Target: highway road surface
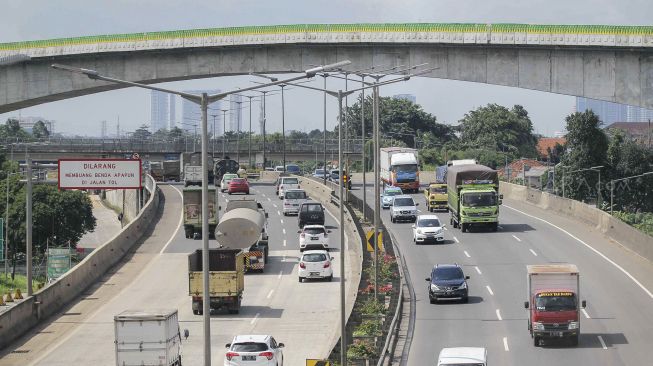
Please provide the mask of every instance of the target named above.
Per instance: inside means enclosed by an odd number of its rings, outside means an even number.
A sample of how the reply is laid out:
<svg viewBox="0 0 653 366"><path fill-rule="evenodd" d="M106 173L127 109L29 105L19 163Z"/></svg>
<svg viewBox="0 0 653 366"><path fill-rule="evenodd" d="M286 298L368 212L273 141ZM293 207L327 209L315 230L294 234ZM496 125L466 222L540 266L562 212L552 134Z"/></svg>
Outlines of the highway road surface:
<svg viewBox="0 0 653 366"><path fill-rule="evenodd" d="M203 359L202 318L192 314L191 301L188 295L187 254L201 247L201 240L186 239L181 225L181 187L161 186L165 201L163 212L150 237L146 239L131 258L105 277L102 283L86 292L84 297L42 327L22 338L0 355L0 365L115 365L113 316L127 309L175 308L179 310L180 328L189 330L191 336L183 343L183 359L191 365L201 364ZM244 298L240 314L213 313L211 323L213 364L222 364L226 350L224 346L237 334L271 334L280 342L285 343L284 355L287 365L303 365L306 358L314 358L328 354L334 335L339 334L339 233L335 218L327 214L325 223L332 228L331 243L333 249L334 278L332 282L319 281L299 283L297 275L298 250L297 217L286 217L281 214L281 200L275 197L273 186L253 186L251 197L259 199L269 214L270 261L263 274L246 274ZM236 199L241 197L221 195L220 199ZM211 239L211 247L217 243Z"/></svg>
<svg viewBox="0 0 653 366"><path fill-rule="evenodd" d="M415 329L408 359L408 366L420 366L435 363L441 347L476 346L487 347L490 364L503 365L650 365L653 328L653 268L650 262L608 240L601 234L583 224L513 200L504 200L500 215L500 230L495 233L484 231L464 233L450 226L448 212L437 213L443 223L447 224L444 244L415 245L412 241L411 223L390 223L388 209L380 214L384 223L397 242L408 268L416 296L416 310ZM527 328L527 311L522 307L526 297L526 265L552 262L567 262L577 264L581 274L581 299L587 300L587 308L582 312L580 345L574 349L558 342L535 348ZM468 304L448 302L433 305L429 303L426 279L435 263L459 263L469 277L470 298ZM422 213L429 213L424 206L424 197L422 193L413 195ZM368 186L367 197L373 206L373 186ZM357 185L352 192L362 198L362 185Z"/></svg>

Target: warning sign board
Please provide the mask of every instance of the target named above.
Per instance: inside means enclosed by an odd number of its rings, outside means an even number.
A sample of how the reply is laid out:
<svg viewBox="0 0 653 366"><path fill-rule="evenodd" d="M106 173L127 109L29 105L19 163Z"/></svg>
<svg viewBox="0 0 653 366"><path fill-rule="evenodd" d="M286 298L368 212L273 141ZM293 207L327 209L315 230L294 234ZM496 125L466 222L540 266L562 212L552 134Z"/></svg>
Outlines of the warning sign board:
<svg viewBox="0 0 653 366"><path fill-rule="evenodd" d="M306 359L306 366L330 366L330 361L328 360L310 359Z"/></svg>
<svg viewBox="0 0 653 366"><path fill-rule="evenodd" d="M373 229L366 231L366 238L367 248L368 252L374 252L373 243L374 231ZM377 240L378 245L377 246L379 251L384 251L383 242L383 231L379 229L378 236L378 242Z"/></svg>
<svg viewBox="0 0 653 366"><path fill-rule="evenodd" d="M141 161L137 159L60 159L58 163L58 180L60 189L137 189L141 188L142 182L142 168Z"/></svg>

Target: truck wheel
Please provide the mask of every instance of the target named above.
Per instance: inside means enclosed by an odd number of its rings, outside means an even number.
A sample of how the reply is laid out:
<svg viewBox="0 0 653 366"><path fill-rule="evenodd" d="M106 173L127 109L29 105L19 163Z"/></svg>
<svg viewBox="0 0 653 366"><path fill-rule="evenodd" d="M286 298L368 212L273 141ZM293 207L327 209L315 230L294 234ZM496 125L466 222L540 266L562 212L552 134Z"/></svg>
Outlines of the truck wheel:
<svg viewBox="0 0 653 366"><path fill-rule="evenodd" d="M540 337L536 336L533 336L533 343L534 347L539 347L540 345Z"/></svg>
<svg viewBox="0 0 653 366"><path fill-rule="evenodd" d="M302 277L298 277L298 282L301 283L303 282L303 278Z"/></svg>
<svg viewBox="0 0 653 366"><path fill-rule="evenodd" d="M579 342L579 336L578 334L570 338L570 345L573 346L578 346Z"/></svg>
<svg viewBox="0 0 653 366"><path fill-rule="evenodd" d="M492 230L493 232L497 232L498 230L498 222L497 224L496 222L492 224Z"/></svg>
<svg viewBox="0 0 653 366"><path fill-rule="evenodd" d="M460 225L461 230L464 234L464 232L468 231L468 225L463 223L461 224Z"/></svg>

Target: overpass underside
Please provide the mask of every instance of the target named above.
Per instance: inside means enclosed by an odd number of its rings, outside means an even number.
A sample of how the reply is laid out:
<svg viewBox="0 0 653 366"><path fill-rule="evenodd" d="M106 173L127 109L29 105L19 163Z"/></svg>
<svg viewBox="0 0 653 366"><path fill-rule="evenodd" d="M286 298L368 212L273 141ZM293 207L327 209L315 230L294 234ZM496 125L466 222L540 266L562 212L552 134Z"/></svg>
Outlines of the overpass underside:
<svg viewBox="0 0 653 366"><path fill-rule="evenodd" d="M318 64L326 64L347 59L353 62L347 69L355 70L375 65L392 66L428 63L428 67L437 67L427 77L501 85L597 99L653 108L653 52L651 48L583 46L466 44L398 43L394 41L365 43L314 43L239 45L212 47L206 46L144 50L126 49L122 51L86 53L56 56L38 57L20 64L0 67L0 113L54 101L121 88L119 85L89 79L84 76L51 69L51 63L59 63L96 70L107 76L149 84L182 80L246 74L253 72L280 73L299 72Z"/></svg>

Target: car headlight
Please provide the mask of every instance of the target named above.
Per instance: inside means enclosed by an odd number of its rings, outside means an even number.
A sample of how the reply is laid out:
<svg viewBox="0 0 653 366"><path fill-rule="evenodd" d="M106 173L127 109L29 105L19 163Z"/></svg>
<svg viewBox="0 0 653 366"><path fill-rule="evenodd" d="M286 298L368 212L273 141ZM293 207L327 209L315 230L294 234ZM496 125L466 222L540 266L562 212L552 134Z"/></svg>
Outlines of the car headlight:
<svg viewBox="0 0 653 366"><path fill-rule="evenodd" d="M424 234L423 233L421 229L417 229L416 232L416 233L422 235L420 234Z"/></svg>
<svg viewBox="0 0 653 366"><path fill-rule="evenodd" d="M430 287L432 291L438 291L439 289L439 287L437 285L433 284L431 284Z"/></svg>
<svg viewBox="0 0 653 366"><path fill-rule="evenodd" d="M573 330L578 329L579 325L579 322L575 321L570 321L568 327L569 330Z"/></svg>
<svg viewBox="0 0 653 366"><path fill-rule="evenodd" d="M441 234L442 233L442 229L440 228L441 229L437 229L435 233L436 234Z"/></svg>
<svg viewBox="0 0 653 366"><path fill-rule="evenodd" d="M459 289L467 289L467 284L465 281L463 284L459 286Z"/></svg>
<svg viewBox="0 0 653 366"><path fill-rule="evenodd" d="M544 325L540 322L533 322L532 326L533 330L536 330L540 331L544 330Z"/></svg>

